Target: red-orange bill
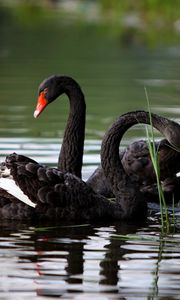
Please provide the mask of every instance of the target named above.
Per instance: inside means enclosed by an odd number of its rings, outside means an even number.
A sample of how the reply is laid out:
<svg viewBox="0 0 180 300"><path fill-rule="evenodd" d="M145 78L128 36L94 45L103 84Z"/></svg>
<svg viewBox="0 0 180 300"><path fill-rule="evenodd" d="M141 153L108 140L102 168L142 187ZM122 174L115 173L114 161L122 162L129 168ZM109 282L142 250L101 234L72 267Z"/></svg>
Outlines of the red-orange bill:
<svg viewBox="0 0 180 300"><path fill-rule="evenodd" d="M48 103L46 99L45 98L45 93L43 92L41 92L38 98L38 100L36 108L34 112L34 118L37 118L41 113L47 105Z"/></svg>

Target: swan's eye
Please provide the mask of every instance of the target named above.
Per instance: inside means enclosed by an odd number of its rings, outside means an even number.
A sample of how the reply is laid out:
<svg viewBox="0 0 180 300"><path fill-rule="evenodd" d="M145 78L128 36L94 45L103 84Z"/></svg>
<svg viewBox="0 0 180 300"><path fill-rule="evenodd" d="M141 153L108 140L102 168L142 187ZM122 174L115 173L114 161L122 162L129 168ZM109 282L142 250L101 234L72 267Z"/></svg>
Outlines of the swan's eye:
<svg viewBox="0 0 180 300"><path fill-rule="evenodd" d="M43 90L44 94L47 94L48 90L48 88L46 88Z"/></svg>

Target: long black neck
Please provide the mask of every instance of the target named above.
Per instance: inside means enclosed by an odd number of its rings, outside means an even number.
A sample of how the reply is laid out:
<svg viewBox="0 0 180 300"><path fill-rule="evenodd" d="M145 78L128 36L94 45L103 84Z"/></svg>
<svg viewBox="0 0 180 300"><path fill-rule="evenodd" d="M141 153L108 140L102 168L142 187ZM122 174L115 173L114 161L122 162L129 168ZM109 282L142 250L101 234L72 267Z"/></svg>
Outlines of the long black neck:
<svg viewBox="0 0 180 300"><path fill-rule="evenodd" d="M69 77L65 77L65 83L64 90L69 98L70 104L70 110L68 119L64 134L61 150L59 155L58 166L59 169L64 172L69 172L81 178L81 174L83 154L84 143L85 133L85 124L86 106L83 93L79 85L73 79Z"/></svg>
<svg viewBox="0 0 180 300"><path fill-rule="evenodd" d="M104 170L105 175L109 180L114 194L117 195L121 192L121 189L123 189L124 183L130 182L131 180L125 173L119 157L119 145L122 138L124 134L128 129L134 125L139 123L150 124L149 113L144 111L135 111L123 115L118 118L111 127L106 133L103 139L101 150L101 163ZM180 132L180 125L163 117L161 117L155 114L151 114L153 127L160 131L171 144L179 148L180 138L179 140Z"/></svg>

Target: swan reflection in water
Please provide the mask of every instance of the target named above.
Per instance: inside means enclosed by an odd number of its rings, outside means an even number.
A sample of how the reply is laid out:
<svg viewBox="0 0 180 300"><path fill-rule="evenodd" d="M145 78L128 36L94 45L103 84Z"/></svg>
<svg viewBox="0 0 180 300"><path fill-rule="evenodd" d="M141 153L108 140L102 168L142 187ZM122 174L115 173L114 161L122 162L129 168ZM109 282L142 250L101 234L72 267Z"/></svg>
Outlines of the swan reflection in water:
<svg viewBox="0 0 180 300"><path fill-rule="evenodd" d="M45 227L50 224L44 224L44 228L38 226L34 227L29 223L29 227L25 224L18 224L14 221L1 224L0 254L1 262L1 273L2 277L1 284L7 289L1 289L2 296L13 291L13 295L19 296L30 293L34 295L49 296L53 295L66 297L75 296L98 296L117 295L124 297L137 296L135 297L159 296L170 296L173 291L177 291L180 281L180 277L178 272L174 273L176 266L179 262L178 245L178 237L172 235L167 237L167 241L171 239L174 251L173 259L171 259L171 269L168 265L169 258L168 254L172 249L172 245L167 242L161 243L162 237L155 220L153 220L154 228L150 222L148 227L147 223L142 224L125 223L121 222L109 224L100 223L91 225L85 224L79 225L65 223L61 226L57 227ZM163 283L164 279L168 283L165 287ZM159 255L163 250L164 256ZM13 262L10 257L14 257Z"/></svg>

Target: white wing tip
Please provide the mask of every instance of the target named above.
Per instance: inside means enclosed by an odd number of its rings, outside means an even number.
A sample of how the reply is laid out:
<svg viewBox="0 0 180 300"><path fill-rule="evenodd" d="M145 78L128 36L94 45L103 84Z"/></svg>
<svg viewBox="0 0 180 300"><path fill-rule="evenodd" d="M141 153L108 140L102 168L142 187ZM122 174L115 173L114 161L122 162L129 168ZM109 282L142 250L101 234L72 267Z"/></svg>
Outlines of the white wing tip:
<svg viewBox="0 0 180 300"><path fill-rule="evenodd" d="M19 200L30 206L34 208L37 205L31 201L21 190L16 184L14 180L9 178L0 178L0 188L4 189L5 190L10 194L15 197Z"/></svg>

